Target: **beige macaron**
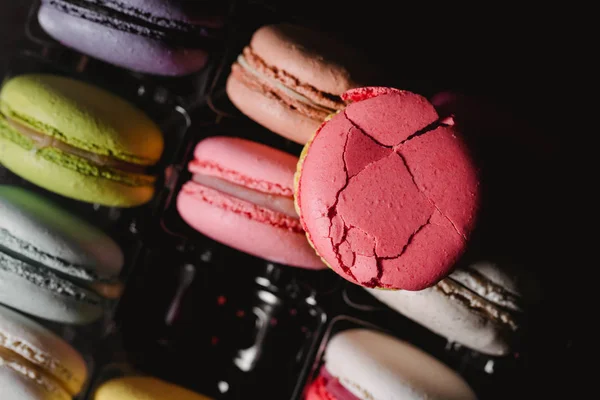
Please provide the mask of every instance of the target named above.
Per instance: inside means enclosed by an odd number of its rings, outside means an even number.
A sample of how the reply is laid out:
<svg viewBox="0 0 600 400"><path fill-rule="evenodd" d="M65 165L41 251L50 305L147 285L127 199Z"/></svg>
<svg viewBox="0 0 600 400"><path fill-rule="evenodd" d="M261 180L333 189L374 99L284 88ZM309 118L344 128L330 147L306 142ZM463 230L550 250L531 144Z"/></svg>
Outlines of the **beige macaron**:
<svg viewBox="0 0 600 400"><path fill-rule="evenodd" d="M291 24L264 25L254 33L248 46L247 45L234 63L225 88L232 103L247 116L272 131L301 144L306 143L327 116L344 108L345 104L340 95L349 89L361 86L370 80L364 66L359 63L360 55L349 47L330 38L327 34Z"/></svg>
<svg viewBox="0 0 600 400"><path fill-rule="evenodd" d="M87 379L87 366L82 356L66 342L54 333L28 318L0 305L0 400L52 399L70 399L80 392Z"/></svg>

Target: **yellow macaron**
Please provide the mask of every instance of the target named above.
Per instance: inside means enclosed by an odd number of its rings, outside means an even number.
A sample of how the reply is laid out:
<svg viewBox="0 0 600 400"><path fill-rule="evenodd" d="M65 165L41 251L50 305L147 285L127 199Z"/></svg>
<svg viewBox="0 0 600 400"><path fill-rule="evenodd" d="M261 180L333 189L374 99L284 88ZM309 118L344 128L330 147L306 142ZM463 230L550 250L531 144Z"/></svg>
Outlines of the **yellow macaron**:
<svg viewBox="0 0 600 400"><path fill-rule="evenodd" d="M131 376L113 379L102 384L95 392L93 399L96 400L171 400L175 399L180 400L211 400L210 398L193 392L175 385L152 377L136 376Z"/></svg>

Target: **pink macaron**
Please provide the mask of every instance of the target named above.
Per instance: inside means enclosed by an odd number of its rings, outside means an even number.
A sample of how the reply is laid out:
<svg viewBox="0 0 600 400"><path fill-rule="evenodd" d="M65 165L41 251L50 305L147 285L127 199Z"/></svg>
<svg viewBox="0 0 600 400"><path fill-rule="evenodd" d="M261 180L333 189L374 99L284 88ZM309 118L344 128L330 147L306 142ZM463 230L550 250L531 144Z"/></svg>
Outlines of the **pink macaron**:
<svg viewBox="0 0 600 400"><path fill-rule="evenodd" d="M208 237L236 249L277 263L310 269L324 269L325 265L308 243L294 206L293 195L293 180L298 158L265 145L238 138L226 137L210 137L199 142L194 153L194 160L188 165L193 178L184 185L178 196L177 207L181 216L189 225Z"/></svg>
<svg viewBox="0 0 600 400"><path fill-rule="evenodd" d="M351 104L323 124L304 149L297 171L296 202L303 226L315 250L333 270L351 282L367 287L391 289L420 290L431 286L449 274L464 250L477 218L480 200L480 186L478 169L466 143L450 119L441 120L433 105L420 95L395 89L369 87L350 90L342 96Z"/></svg>

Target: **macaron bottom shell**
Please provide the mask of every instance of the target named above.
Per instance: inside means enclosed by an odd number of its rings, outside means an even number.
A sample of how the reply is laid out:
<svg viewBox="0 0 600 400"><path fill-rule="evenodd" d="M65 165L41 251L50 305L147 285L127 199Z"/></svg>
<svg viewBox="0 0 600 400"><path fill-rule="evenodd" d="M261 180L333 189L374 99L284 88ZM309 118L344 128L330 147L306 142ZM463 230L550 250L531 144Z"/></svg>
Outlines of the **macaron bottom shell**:
<svg viewBox="0 0 600 400"><path fill-rule="evenodd" d="M190 181L178 195L177 208L182 218L192 227L203 234L213 239L231 247L255 256L286 265L312 269L321 269L325 268L306 241L304 233L272 225L265 221L254 220L246 214L233 212L218 205L207 201L193 188L200 186Z"/></svg>
<svg viewBox="0 0 600 400"><path fill-rule="evenodd" d="M29 370L24 366L14 363L6 358L0 353L0 399L5 400L72 400L72 397L64 389L50 381L47 381L37 375L35 370Z"/></svg>
<svg viewBox="0 0 600 400"><path fill-rule="evenodd" d="M154 186L146 183L136 186L129 185L106 177L98 176L97 168L88 168L84 165L75 165L63 166L31 151L25 149L0 135L0 159L3 165L17 175L43 188L72 199L106 206L123 207L133 207L145 204L150 201L154 193Z"/></svg>
<svg viewBox="0 0 600 400"><path fill-rule="evenodd" d="M0 357L7 361L6 365L11 366L20 365L24 368L18 372L29 370L35 371L37 375L46 377L46 379L55 382L71 394L79 394L88 377L87 365L81 354L59 336L25 315L0 305Z"/></svg>
<svg viewBox="0 0 600 400"><path fill-rule="evenodd" d="M55 39L65 45L93 57L124 68L145 73L168 76L175 76L186 75L201 69L206 65L209 56L206 50L199 48L182 48L168 45L158 40L122 31L61 12L53 7L44 4L40 10L38 16L39 23L46 32Z"/></svg>

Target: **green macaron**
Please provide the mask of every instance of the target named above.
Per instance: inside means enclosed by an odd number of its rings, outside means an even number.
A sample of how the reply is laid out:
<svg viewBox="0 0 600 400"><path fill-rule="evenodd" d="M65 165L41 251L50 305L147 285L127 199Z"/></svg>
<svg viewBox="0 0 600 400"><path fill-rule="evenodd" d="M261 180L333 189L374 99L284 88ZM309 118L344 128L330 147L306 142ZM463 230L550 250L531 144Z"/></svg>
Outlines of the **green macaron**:
<svg viewBox="0 0 600 400"><path fill-rule="evenodd" d="M155 177L148 174L147 169L159 161L164 147L163 135L157 125L140 110L124 100L107 91L83 82L60 76L46 75L21 75L8 80L0 92L0 163L17 175L39 186L69 198L101 205L120 207L133 207L149 202L154 194Z"/></svg>

